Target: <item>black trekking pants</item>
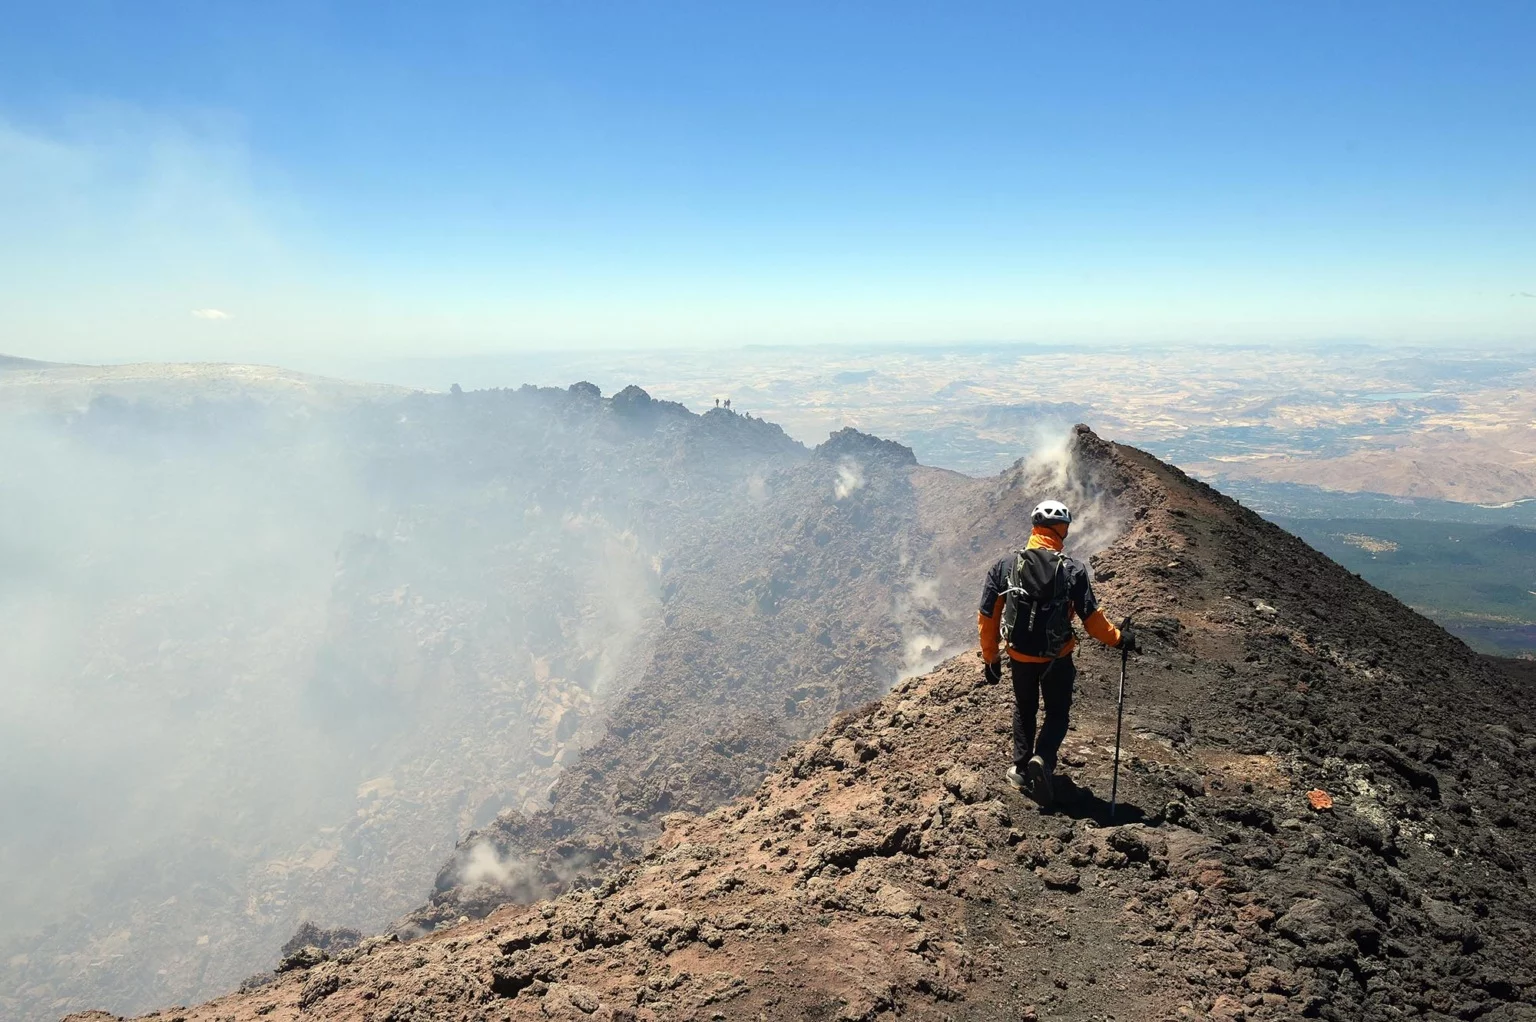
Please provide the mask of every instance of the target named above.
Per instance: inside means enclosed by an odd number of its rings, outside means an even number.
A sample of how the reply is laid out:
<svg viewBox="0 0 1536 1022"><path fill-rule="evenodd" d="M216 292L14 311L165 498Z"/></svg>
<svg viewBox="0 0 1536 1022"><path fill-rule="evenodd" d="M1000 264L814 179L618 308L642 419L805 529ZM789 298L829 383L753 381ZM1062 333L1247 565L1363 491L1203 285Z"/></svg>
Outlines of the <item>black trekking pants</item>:
<svg viewBox="0 0 1536 1022"><path fill-rule="evenodd" d="M1031 756L1039 755L1050 770L1054 771L1058 752L1068 730L1069 714L1075 680L1075 665L1070 654L1049 663L1036 663L1010 660L1014 702L1012 727L1013 737L1013 763L1022 772ZM1042 696L1045 710L1044 724L1036 738L1036 719Z"/></svg>

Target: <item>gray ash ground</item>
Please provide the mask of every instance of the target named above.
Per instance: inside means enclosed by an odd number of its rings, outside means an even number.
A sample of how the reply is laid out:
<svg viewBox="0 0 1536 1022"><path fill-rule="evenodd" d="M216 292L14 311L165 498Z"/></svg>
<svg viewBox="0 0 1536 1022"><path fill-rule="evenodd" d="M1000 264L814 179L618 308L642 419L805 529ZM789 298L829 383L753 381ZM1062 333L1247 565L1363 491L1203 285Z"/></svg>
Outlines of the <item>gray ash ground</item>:
<svg viewBox="0 0 1536 1022"><path fill-rule="evenodd" d="M873 1019L888 1017L975 1019L1536 1019L1532 829L1533 683L1528 667L1490 661L1259 517L1140 452L1103 443L1085 430L1077 434L1075 467L1127 526L1093 561L1101 600L1111 614L1137 613L1147 652L1132 659L1120 809L1113 824L1106 816L1119 654L1084 648L1074 722L1062 754L1073 788L1060 807L1046 812L1004 784L1010 697L964 652L789 749L751 793L709 807L711 787L679 788L700 813L658 805L628 816L636 856L614 842L610 809L519 824L530 856L542 855L539 833L621 852L571 871L558 897L528 905L475 906L488 915L456 924L436 917L466 891L447 886L424 917L450 924L414 941L375 937L254 990L160 1016L187 1020L306 1019ZM987 489L956 486L928 520L965 570L997 554L978 521L1027 506L1029 482L1005 477ZM1332 810L1313 811L1305 794L1316 787L1332 794ZM665 739L704 745L724 735L698 731ZM575 766L570 791L599 781ZM929 476L914 488L940 495L942 480ZM709 720L678 713L679 729ZM612 745L603 766L628 762Z"/></svg>

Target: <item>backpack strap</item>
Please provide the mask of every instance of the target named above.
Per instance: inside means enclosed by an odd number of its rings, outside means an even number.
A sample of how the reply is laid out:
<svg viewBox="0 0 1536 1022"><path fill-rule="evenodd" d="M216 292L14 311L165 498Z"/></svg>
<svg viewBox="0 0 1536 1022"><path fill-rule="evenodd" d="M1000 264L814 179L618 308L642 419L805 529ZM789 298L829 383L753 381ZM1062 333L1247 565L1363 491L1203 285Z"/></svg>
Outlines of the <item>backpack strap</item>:
<svg viewBox="0 0 1536 1022"><path fill-rule="evenodd" d="M1006 650L1011 646L1011 641L1018 614L1018 598L1027 594L1021 585L1024 555L1025 551L1021 549L1014 552L1014 562L1006 577L1006 586L1003 592L1005 601L1000 630L1001 649Z"/></svg>

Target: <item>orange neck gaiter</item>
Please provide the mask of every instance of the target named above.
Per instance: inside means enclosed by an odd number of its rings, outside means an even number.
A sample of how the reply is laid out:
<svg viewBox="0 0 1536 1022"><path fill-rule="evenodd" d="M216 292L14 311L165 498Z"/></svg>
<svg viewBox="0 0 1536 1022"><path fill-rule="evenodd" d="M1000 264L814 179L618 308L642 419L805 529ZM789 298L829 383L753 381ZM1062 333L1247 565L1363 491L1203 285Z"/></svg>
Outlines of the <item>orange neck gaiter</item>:
<svg viewBox="0 0 1536 1022"><path fill-rule="evenodd" d="M1058 552L1062 550L1064 541L1064 531L1058 526L1038 525L1033 527L1030 538L1027 545L1027 549L1044 547Z"/></svg>

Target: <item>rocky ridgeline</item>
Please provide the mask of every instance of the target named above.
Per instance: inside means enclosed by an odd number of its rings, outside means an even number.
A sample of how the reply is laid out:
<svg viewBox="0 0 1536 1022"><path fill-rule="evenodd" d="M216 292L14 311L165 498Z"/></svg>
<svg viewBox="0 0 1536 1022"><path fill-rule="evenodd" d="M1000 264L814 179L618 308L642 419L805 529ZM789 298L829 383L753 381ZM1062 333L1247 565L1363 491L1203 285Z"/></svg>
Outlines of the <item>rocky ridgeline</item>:
<svg viewBox="0 0 1536 1022"><path fill-rule="evenodd" d="M1073 729L1062 752L1071 781L1059 809L1048 814L1001 782L1008 740L1009 693L985 681L975 655L964 652L790 748L750 793L687 813L657 802L632 818L631 845L610 843L614 805L524 834L533 858L547 838L588 840L619 852L558 879L548 900L490 908L410 941L387 935L329 955L317 949L264 987L160 1015L190 1022L259 1019L879 1019L1482 1019L1503 1022L1536 1018L1533 899L1531 678L1475 655L1431 624L1232 502L1142 454L1078 433L1076 469L1124 528L1093 562L1110 613L1137 612L1148 651L1132 660L1119 811L1107 818L1118 656L1084 649ZM970 488L922 473L908 479L928 535L968 573L995 555L985 521L1027 499L1007 478ZM621 770L659 739L685 746L658 723L631 730L638 752L605 738L562 778L557 810L634 776ZM715 788L679 784L680 796L702 804ZM696 752L721 734L701 729L689 736ZM1329 793L1333 807L1313 809L1309 791Z"/></svg>

